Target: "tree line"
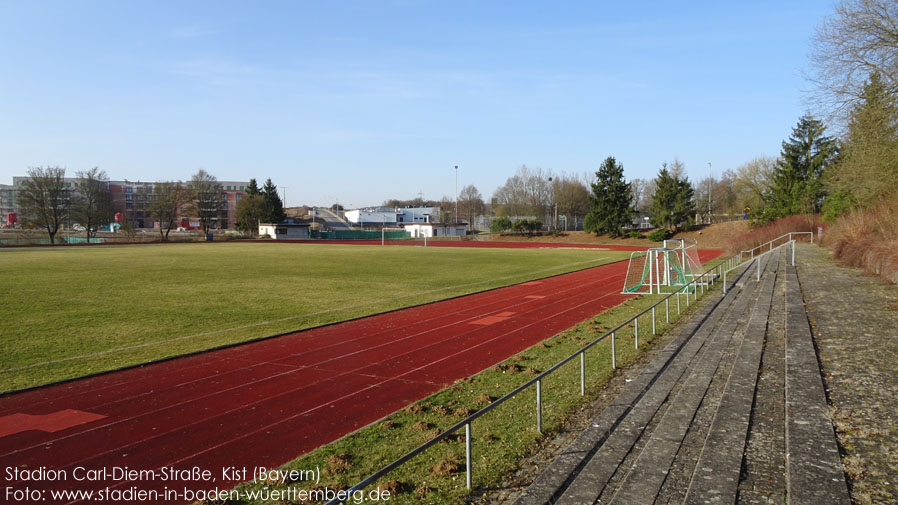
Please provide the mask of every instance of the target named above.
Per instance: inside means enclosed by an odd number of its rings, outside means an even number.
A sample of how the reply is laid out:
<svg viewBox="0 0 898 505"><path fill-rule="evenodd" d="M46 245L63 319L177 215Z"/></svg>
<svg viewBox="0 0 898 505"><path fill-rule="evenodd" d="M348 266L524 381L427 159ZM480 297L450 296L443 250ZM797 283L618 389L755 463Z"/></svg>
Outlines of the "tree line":
<svg viewBox="0 0 898 505"><path fill-rule="evenodd" d="M84 226L86 237L90 237L98 225L111 222L116 211L106 172L96 167L85 171L77 171L75 183L66 183L65 167L32 167L27 170L28 177L17 191L18 203L25 225L42 227L47 233L51 243L55 243L57 234L65 223L74 220ZM224 215L221 193L223 188L215 176L201 169L187 181L166 181L154 183L152 192L145 195L142 208L158 224L161 241L167 241L171 231L179 226L181 219L188 215L197 219L204 233L208 233L216 222L220 221ZM276 187L269 178L260 189L255 179L251 179L246 191L246 196L238 201L236 211L237 229L255 236L260 222L282 222L286 216ZM119 209L126 215L122 227L127 229L131 227L129 210Z"/></svg>

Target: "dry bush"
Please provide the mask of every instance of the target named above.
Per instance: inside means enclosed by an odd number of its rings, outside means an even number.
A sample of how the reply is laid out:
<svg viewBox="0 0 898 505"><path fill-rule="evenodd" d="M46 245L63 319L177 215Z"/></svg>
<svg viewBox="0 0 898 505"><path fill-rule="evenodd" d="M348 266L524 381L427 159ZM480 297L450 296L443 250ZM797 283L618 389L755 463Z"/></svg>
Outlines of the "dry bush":
<svg viewBox="0 0 898 505"><path fill-rule="evenodd" d="M898 283L898 194L865 209L854 210L840 217L824 234L823 244L831 248L836 258L844 264L862 268L888 282Z"/></svg>
<svg viewBox="0 0 898 505"><path fill-rule="evenodd" d="M792 216L780 219L766 225L757 227L748 232L737 236L728 241L727 250L734 254L744 250L748 250L768 242L783 235L793 232L811 232L816 233L818 226L826 227L826 223L822 223L820 215L813 215L809 216Z"/></svg>
<svg viewBox="0 0 898 505"><path fill-rule="evenodd" d="M398 424L391 420L386 420L379 425L383 429L391 429L397 426L397 425Z"/></svg>

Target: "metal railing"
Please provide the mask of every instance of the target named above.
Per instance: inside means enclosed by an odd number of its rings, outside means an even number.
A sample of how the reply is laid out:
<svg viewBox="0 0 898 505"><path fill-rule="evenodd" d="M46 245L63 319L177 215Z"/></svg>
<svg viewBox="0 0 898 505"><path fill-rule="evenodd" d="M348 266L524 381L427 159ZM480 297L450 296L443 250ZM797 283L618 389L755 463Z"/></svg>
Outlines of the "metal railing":
<svg viewBox="0 0 898 505"><path fill-rule="evenodd" d="M793 239L790 240L779 245L771 248L766 251L746 260L739 262L730 268L723 270L723 293L726 294L726 278L727 274L730 270L737 269L755 262L757 263L757 271L756 280L760 282L761 270L761 259L765 256L786 246L791 246L791 265L795 267L795 245L796 241ZM770 241L771 247L773 241ZM807 233L805 232L797 232L800 233ZM766 246L767 244L762 245Z"/></svg>
<svg viewBox="0 0 898 505"><path fill-rule="evenodd" d="M615 334L632 322L634 326L635 348L639 348L639 318L651 313L652 323L652 335L656 335L656 309L663 303L665 312L665 322L670 323L670 301L675 296L677 314L681 313L680 297L685 295L687 308L690 304L690 293L694 304L700 291L702 295L721 277L723 272L733 269L739 258L733 256L658 301L649 307L638 313L533 378L432 438L343 492L343 496L347 497L373 483L377 480L456 432L464 428L465 446L466 487L471 490L473 482L472 453L472 422L534 385L536 389L536 431L542 435L542 383L543 379L571 361L580 358L580 396L586 396L586 378L585 351L610 338L611 348L611 368L616 370ZM345 503L348 498L338 498L329 501L326 505L334 505Z"/></svg>
<svg viewBox="0 0 898 505"><path fill-rule="evenodd" d="M810 243L813 243L814 232L791 232L780 236L765 243L748 250L744 250L740 252L740 260L744 260L747 253L749 255L749 259L754 259L757 255L769 252L775 248L774 244L778 244L776 247L795 240L792 236L797 236L808 235L810 238Z"/></svg>

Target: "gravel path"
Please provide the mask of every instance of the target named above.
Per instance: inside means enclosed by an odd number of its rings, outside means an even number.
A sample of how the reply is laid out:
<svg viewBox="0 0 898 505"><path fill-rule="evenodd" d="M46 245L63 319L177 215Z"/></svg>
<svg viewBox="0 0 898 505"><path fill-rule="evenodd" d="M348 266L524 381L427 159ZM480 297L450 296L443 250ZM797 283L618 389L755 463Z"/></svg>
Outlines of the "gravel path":
<svg viewBox="0 0 898 505"><path fill-rule="evenodd" d="M832 408L832 415L841 447L843 464L848 477L852 500L858 504L898 504L898 287L884 284L854 268L837 267L825 248L801 244L796 262Z"/></svg>

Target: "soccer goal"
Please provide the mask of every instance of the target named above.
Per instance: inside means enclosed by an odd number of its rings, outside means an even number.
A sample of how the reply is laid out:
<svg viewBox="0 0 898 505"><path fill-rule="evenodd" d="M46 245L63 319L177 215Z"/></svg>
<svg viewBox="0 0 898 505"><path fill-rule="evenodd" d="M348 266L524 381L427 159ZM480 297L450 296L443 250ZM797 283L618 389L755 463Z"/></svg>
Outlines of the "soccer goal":
<svg viewBox="0 0 898 505"><path fill-rule="evenodd" d="M631 254L622 294L660 294L674 291L680 287L688 284L694 280L696 275L691 269L688 260L684 262L682 258L687 257L682 249L664 248L652 248L645 251L635 251Z"/></svg>
<svg viewBox="0 0 898 505"><path fill-rule="evenodd" d="M694 238L682 238L680 239L668 239L664 241L664 247L676 250L680 258L680 262L689 269L692 274L697 277L705 273L705 271L699 258L697 242Z"/></svg>

